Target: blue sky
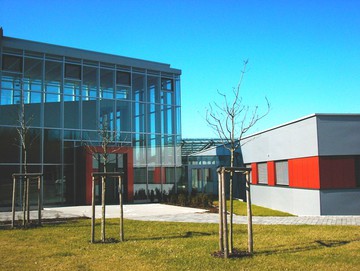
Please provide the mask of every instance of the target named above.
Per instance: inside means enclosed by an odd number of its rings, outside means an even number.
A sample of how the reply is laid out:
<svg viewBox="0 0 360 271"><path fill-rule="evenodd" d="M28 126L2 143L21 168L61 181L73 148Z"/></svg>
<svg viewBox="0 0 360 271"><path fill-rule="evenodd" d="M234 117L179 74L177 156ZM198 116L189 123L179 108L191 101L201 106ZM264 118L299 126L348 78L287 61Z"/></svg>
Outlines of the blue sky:
<svg viewBox="0 0 360 271"><path fill-rule="evenodd" d="M136 1L102 1L80 0L44 1L40 0L26 1L0 0L0 25L4 30L4 35L14 37L167 63L174 67L182 70L182 137L217 137L205 122L206 111L210 103L218 99L217 90L229 94L238 82L244 59L249 59L248 71L245 76L241 91L244 104L251 106L259 105L260 111L266 109L265 96L269 99L271 106L270 114L255 127L252 132L266 129L314 113L360 113L360 1L315 1L236 1L228 0Z"/></svg>

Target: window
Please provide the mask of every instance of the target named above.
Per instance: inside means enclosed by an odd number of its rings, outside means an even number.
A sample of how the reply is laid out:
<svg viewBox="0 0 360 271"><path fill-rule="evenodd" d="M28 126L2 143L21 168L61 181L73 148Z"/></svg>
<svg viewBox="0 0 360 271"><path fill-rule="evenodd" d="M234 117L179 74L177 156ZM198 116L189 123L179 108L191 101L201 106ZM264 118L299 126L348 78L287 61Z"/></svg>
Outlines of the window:
<svg viewBox="0 0 360 271"><path fill-rule="evenodd" d="M162 90L171 91L173 90L173 81L172 79L162 78L161 81L161 86Z"/></svg>
<svg viewBox="0 0 360 271"><path fill-rule="evenodd" d="M100 98L105 99L113 99L114 97L114 71L106 69L101 69L100 74L101 75L100 80Z"/></svg>
<svg viewBox="0 0 360 271"><path fill-rule="evenodd" d="M288 170L288 161L279 161L275 162L276 180L276 184L279 185L289 185Z"/></svg>
<svg viewBox="0 0 360 271"><path fill-rule="evenodd" d="M266 162L264 163L259 163L258 166L258 183L261 184L268 184L268 177L267 164Z"/></svg>
<svg viewBox="0 0 360 271"><path fill-rule="evenodd" d="M2 58L2 69L5 70L15 72L22 72L22 57L19 56L7 55L4 54Z"/></svg>

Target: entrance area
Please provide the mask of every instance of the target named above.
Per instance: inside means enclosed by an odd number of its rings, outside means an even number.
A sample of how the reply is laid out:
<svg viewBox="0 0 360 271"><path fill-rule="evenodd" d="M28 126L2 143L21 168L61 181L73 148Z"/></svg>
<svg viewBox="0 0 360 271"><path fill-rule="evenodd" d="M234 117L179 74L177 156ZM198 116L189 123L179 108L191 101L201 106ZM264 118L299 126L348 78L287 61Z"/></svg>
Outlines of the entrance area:
<svg viewBox="0 0 360 271"><path fill-rule="evenodd" d="M126 154L118 153L113 153L108 155L108 161L105 169L104 163L101 154L97 154L93 155L93 159L92 163L94 172L123 172L124 190L123 192L126 196L127 187L125 187L126 182L126 178L125 178L127 171L126 167L124 167L124 160L126 160ZM114 179L110 177L107 177L106 182L106 204L118 204L119 200L119 190L118 183L117 179ZM102 192L101 181L96 182L95 189L95 203L100 205L101 199L101 190Z"/></svg>
<svg viewBox="0 0 360 271"><path fill-rule="evenodd" d="M206 193L211 194L217 191L214 188L214 176L217 177L214 174L214 169L212 168L197 167L195 168L191 168L191 184L192 190L196 190L198 192Z"/></svg>
<svg viewBox="0 0 360 271"><path fill-rule="evenodd" d="M108 172L106 173L115 172L122 172L124 202L133 202L133 149L130 147L113 148L109 146L108 151L108 156L106 166L106 170L105 168L101 147L96 147L94 153L87 152L85 148L82 149L85 156L85 167L83 168L85 176L85 204L91 204L92 192L92 178L91 174L95 172ZM112 205L119 203L118 186L118 181L113 179L106 179L106 204ZM101 181L97 181L95 184L95 203L100 205L102 188L101 185Z"/></svg>

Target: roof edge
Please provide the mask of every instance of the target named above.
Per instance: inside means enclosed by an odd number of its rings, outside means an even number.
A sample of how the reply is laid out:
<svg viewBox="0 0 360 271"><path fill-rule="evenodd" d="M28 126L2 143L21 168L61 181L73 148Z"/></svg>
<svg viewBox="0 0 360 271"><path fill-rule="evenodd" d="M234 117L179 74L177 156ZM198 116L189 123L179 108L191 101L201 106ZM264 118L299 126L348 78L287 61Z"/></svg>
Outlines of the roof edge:
<svg viewBox="0 0 360 271"><path fill-rule="evenodd" d="M317 117L325 116L330 117L337 117L352 116L356 116L360 117L360 114L352 113L312 113L312 114L287 122L270 128L260 131L244 137L240 140L244 140L273 130L286 126L312 118Z"/></svg>
<svg viewBox="0 0 360 271"><path fill-rule="evenodd" d="M103 62L108 62L116 64L119 62L122 62L118 64L149 69L154 69L165 72L169 72L174 73L180 75L182 70L178 69L172 68L170 64L147 60L106 53L66 46L48 43L29 40L16 38L5 36L0 35L2 42L2 46L10 46L19 49L26 50L31 50L36 51L36 47L41 47L42 51L45 53L62 55L77 58L81 58ZM103 58L102 61L99 59Z"/></svg>

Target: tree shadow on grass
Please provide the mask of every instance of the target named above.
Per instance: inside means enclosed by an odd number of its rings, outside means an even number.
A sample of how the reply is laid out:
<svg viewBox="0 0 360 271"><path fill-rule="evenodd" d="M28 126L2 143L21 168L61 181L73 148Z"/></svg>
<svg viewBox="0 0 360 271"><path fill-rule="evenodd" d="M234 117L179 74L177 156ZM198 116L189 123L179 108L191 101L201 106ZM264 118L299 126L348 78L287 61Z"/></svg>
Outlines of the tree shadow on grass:
<svg viewBox="0 0 360 271"><path fill-rule="evenodd" d="M150 240L148 241L157 240L176 239L182 239L195 237L206 236L210 236L214 234L215 233L202 232L188 231L182 234L176 235L157 236L140 238L132 238L128 240L131 241L143 241Z"/></svg>
<svg viewBox="0 0 360 271"><path fill-rule="evenodd" d="M315 240L315 241L308 244L300 244L289 248L285 247L283 248L279 247L274 249L266 250L262 251L254 252L254 255L263 255L284 254L293 253L322 249L325 247L328 248L343 246L353 242L359 242L360 240L360 239L354 239L352 240Z"/></svg>

